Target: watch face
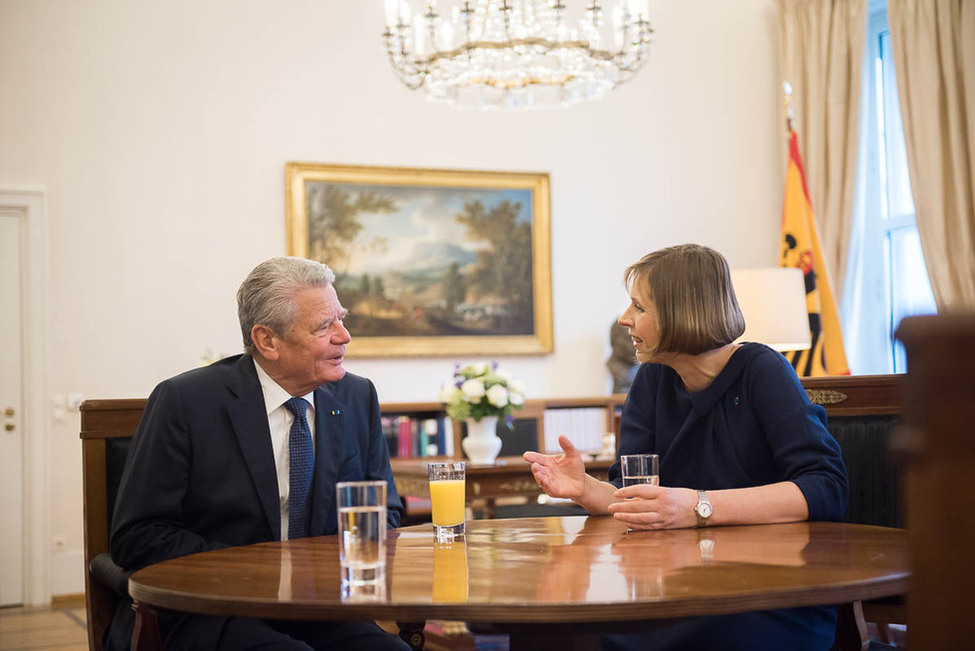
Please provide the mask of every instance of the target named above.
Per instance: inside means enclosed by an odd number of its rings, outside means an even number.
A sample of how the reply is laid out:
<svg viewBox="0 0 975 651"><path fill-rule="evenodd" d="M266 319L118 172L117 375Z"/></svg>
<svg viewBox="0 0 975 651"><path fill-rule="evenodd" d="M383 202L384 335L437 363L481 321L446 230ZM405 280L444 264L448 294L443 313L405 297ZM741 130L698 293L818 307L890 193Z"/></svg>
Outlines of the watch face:
<svg viewBox="0 0 975 651"><path fill-rule="evenodd" d="M713 509L712 505L706 502L702 502L697 505L696 510L699 516L703 518L707 518L711 516Z"/></svg>

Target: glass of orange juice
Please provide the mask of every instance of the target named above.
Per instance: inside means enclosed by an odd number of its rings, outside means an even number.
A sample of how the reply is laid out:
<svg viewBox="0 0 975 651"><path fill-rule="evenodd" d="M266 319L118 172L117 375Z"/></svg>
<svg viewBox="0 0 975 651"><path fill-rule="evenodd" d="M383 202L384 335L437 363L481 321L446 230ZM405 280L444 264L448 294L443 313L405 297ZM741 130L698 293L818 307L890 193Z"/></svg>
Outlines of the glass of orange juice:
<svg viewBox="0 0 975 651"><path fill-rule="evenodd" d="M448 542L465 535L465 462L438 462L428 464L428 473L432 515L436 542Z"/></svg>

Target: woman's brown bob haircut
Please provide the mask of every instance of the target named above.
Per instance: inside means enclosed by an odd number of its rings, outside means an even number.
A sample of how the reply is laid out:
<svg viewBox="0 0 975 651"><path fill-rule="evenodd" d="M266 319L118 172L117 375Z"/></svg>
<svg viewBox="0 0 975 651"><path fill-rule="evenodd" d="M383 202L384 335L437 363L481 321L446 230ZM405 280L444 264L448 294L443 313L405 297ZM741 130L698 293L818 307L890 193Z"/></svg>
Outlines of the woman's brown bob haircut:
<svg viewBox="0 0 975 651"><path fill-rule="evenodd" d="M735 295L727 262L720 253L710 248L694 244L683 244L652 252L627 268L624 274L624 283L629 290L636 284L638 289L644 289L655 303L661 339L654 353L699 354L733 342L744 332L745 322Z"/></svg>

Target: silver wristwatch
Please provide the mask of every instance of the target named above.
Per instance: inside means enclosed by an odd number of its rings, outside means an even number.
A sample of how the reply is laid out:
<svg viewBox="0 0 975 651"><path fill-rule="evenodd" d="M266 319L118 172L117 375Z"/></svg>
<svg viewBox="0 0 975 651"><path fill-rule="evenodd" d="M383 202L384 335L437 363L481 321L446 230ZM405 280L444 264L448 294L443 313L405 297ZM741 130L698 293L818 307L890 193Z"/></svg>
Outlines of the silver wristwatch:
<svg viewBox="0 0 975 651"><path fill-rule="evenodd" d="M697 518L697 527L704 527L708 525L709 520L713 513L713 507L708 498L705 491L701 490L698 490L698 502L694 509L695 514Z"/></svg>

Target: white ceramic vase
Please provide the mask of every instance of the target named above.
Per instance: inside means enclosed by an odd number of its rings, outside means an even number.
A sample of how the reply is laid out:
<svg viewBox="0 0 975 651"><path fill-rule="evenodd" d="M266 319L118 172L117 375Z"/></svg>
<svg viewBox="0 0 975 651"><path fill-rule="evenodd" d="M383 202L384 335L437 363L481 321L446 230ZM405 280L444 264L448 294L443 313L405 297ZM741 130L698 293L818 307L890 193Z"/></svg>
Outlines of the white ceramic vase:
<svg viewBox="0 0 975 651"><path fill-rule="evenodd" d="M502 446L502 441L497 435L497 424L498 418L494 416L487 416L478 421L471 419L466 419L467 435L462 441L463 450L472 464L485 464L489 465L494 463Z"/></svg>

